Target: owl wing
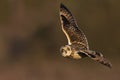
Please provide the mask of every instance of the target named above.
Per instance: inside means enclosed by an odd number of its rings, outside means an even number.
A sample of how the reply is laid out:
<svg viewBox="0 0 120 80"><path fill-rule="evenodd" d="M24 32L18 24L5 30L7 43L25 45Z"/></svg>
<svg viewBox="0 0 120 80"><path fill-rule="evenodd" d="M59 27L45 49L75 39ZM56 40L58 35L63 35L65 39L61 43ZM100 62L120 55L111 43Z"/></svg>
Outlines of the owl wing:
<svg viewBox="0 0 120 80"><path fill-rule="evenodd" d="M70 45L76 43L74 44L78 44L82 45L88 49L89 48L87 39L83 32L81 32L83 31L79 29L75 19L72 15L72 14L62 3L60 6L60 18L62 26L62 29L66 36L68 40L68 44Z"/></svg>
<svg viewBox="0 0 120 80"><path fill-rule="evenodd" d="M88 50L79 50L81 51L77 54L81 54L81 53L87 56L93 60L98 62L110 68L112 68L112 66L111 62L104 57L102 53L94 51Z"/></svg>

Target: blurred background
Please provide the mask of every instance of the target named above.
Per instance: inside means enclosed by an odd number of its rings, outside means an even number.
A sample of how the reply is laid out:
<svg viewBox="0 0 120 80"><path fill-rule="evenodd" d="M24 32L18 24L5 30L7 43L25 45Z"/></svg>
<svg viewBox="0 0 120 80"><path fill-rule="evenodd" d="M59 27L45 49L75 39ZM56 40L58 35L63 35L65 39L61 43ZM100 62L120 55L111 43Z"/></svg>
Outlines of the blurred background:
<svg viewBox="0 0 120 80"><path fill-rule="evenodd" d="M119 59L120 53L120 0L0 0L0 80L120 80L120 57ZM111 62L113 65L112 69L110 69L96 62L95 62L88 58L77 60L63 58L59 50L60 47L67 44L67 40L61 29L59 17L59 6L61 2L68 7L78 22L79 27L83 30L87 37L90 45L90 49L102 52Z"/></svg>

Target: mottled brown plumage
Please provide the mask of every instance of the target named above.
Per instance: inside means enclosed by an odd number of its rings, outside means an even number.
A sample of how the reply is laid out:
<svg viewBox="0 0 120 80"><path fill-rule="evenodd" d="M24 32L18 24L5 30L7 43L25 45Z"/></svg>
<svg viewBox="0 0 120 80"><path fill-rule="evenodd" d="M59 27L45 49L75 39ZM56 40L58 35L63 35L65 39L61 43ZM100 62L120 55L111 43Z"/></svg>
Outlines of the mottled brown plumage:
<svg viewBox="0 0 120 80"><path fill-rule="evenodd" d="M70 11L62 4L61 3L60 10L60 16L62 23L62 28L63 28L66 33L67 31L67 33L69 37L68 38L70 39L70 43L68 44L76 43L77 42L83 44L88 48L89 48L87 39L86 38L86 37L82 31L83 30L80 30L76 22L74 17L72 15Z"/></svg>
<svg viewBox="0 0 120 80"><path fill-rule="evenodd" d="M106 66L110 67L112 66L110 62L106 59L104 58L102 54L91 50L89 50L89 47L87 39L82 30L80 30L77 24L75 19L70 11L62 4L60 6L60 18L63 32L64 32L68 40L68 45L62 46L60 50L61 51L63 56L66 57L67 57L75 59L80 59L84 57L88 57Z"/></svg>

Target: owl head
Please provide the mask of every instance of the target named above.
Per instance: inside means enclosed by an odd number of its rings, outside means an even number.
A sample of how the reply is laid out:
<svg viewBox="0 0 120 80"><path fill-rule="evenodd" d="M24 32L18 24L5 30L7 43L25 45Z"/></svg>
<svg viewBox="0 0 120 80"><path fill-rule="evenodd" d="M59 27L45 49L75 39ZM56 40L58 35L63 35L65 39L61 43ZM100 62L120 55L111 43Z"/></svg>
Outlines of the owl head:
<svg viewBox="0 0 120 80"><path fill-rule="evenodd" d="M62 52L62 56L66 57L70 57L71 53L72 53L71 46L69 45L64 45L66 46L62 46L60 49L61 54Z"/></svg>

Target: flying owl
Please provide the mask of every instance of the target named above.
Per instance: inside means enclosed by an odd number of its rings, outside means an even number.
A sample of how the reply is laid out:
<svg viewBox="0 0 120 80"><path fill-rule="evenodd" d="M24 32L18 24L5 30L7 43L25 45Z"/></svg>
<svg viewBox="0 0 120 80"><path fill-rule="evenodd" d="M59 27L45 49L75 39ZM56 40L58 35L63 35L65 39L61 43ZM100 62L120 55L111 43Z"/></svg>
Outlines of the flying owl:
<svg viewBox="0 0 120 80"><path fill-rule="evenodd" d="M106 66L111 68L112 66L112 64L105 58L104 57L100 52L97 52L89 49L89 47L87 39L85 35L82 30L78 27L77 23L71 12L62 4L60 6L60 19L62 27L62 30L66 36L68 41L68 45L62 46L60 49L61 54L62 52L62 56L75 59L80 59L86 57L88 57L95 61L96 61Z"/></svg>

